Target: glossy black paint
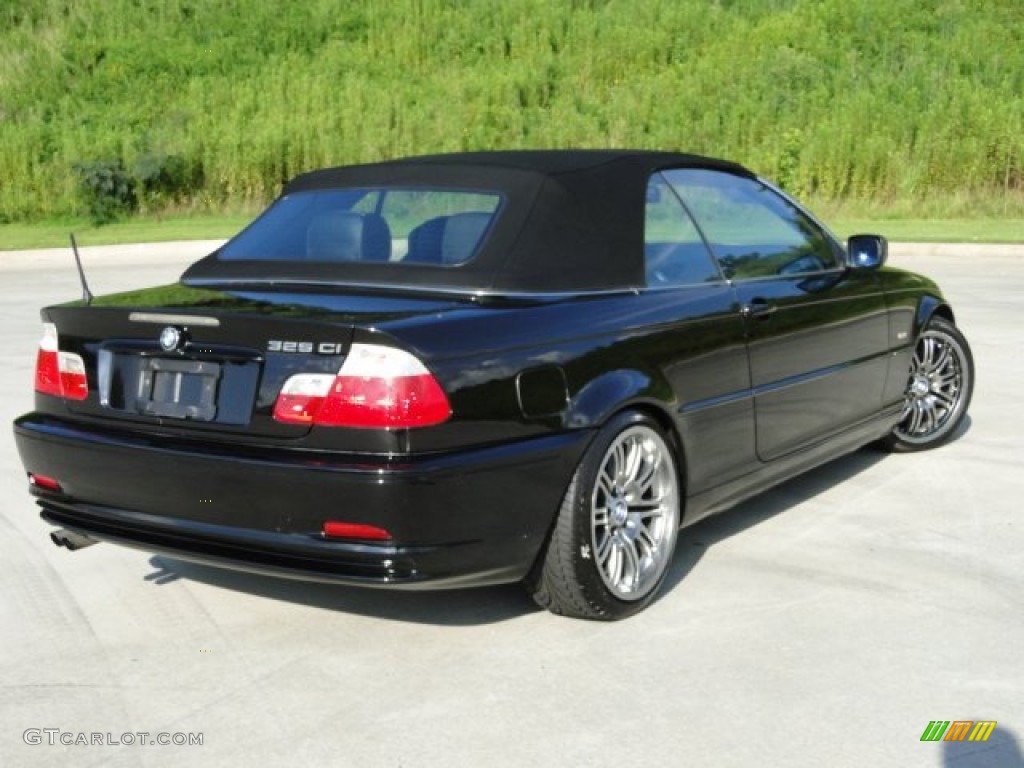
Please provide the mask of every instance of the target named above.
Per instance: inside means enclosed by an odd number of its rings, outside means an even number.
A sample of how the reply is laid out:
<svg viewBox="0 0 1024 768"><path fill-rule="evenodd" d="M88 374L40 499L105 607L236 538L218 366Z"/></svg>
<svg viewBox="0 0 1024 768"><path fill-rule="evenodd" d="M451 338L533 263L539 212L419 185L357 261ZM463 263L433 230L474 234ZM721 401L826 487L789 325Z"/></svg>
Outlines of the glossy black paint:
<svg viewBox="0 0 1024 768"><path fill-rule="evenodd" d="M874 271L845 270L810 278L782 276L736 284L742 306L761 303L775 310L768 314L746 316L749 355L756 414L758 457L768 462L806 444L809 440L842 430L879 411L882 406L882 387L888 364L888 322L886 300Z"/></svg>
<svg viewBox="0 0 1024 768"><path fill-rule="evenodd" d="M420 286L358 287L333 284L168 286L47 308L42 318L57 325L62 349L84 357L90 396L76 403L37 393L35 411L15 422L16 440L26 471L59 479L63 494L35 490L46 520L91 536L223 565L360 584L454 586L521 580L541 549L571 476L596 429L623 409L644 409L664 426L676 448L685 492L684 526L782 480L886 435L898 420L914 338L932 313L951 313L934 283L901 270L847 265L843 247L821 230L840 258L835 268L812 273L661 287L628 285L601 291L478 294ZM294 426L272 420L273 403L292 372L336 372L353 342L398 346L421 359L448 395L454 416L436 427L392 431ZM214 419L193 422L138 412L125 392L144 357L236 366ZM395 536L387 546L324 540L321 523L334 519L382 526ZM180 352L163 353L157 340L164 323L132 320L139 311L177 314L188 341ZM274 340L327 345L330 354L275 351ZM216 318L216 325L188 322L188 318Z"/></svg>

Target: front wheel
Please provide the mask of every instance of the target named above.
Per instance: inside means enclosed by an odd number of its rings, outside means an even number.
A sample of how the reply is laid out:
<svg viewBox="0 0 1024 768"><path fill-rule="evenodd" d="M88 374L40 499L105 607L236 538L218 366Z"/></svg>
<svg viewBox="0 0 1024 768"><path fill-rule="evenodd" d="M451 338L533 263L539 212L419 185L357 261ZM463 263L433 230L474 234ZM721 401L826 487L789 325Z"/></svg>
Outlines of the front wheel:
<svg viewBox="0 0 1024 768"><path fill-rule="evenodd" d="M973 357L966 338L953 323L940 317L933 317L918 338L913 356L902 415L899 422L885 442L890 449L905 452L929 449L943 444L953 436L965 417L972 395L975 375Z"/></svg>
<svg viewBox="0 0 1024 768"><path fill-rule="evenodd" d="M557 614L588 619L615 620L634 614L650 603L665 577L673 554L680 521L681 493L675 455L659 425L643 413L625 412L612 419L599 433L584 456L568 488L547 545L526 584L537 603Z"/></svg>

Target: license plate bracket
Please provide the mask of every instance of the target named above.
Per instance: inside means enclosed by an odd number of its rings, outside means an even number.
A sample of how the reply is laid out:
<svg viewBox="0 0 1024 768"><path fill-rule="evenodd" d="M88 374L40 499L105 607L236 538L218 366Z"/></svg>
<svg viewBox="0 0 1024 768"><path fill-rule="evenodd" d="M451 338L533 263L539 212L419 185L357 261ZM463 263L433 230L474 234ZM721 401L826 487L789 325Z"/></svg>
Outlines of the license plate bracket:
<svg viewBox="0 0 1024 768"><path fill-rule="evenodd" d="M201 421L213 421L216 416L217 389L221 376L221 365L217 363L191 360L175 360L149 357L141 360L135 404L138 413L153 416Z"/></svg>

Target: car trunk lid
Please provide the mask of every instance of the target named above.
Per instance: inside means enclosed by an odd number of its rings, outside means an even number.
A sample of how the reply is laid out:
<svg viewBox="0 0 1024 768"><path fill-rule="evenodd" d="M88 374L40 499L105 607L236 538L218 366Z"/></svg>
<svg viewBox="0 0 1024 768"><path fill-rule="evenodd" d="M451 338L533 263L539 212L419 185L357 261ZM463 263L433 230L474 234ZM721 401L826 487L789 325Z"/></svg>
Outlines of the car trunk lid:
<svg viewBox="0 0 1024 768"><path fill-rule="evenodd" d="M338 292L261 290L230 293L175 285L96 299L90 306L80 302L45 309L44 317L57 326L61 350L81 355L85 364L89 393L85 400L64 400L65 407L76 415L163 433L204 434L230 439L268 438L297 439L309 432L309 425L280 423L273 418L273 406L284 383L295 373L336 374L343 364L357 326L371 327L390 320L444 312L460 304L449 299L361 295Z"/></svg>

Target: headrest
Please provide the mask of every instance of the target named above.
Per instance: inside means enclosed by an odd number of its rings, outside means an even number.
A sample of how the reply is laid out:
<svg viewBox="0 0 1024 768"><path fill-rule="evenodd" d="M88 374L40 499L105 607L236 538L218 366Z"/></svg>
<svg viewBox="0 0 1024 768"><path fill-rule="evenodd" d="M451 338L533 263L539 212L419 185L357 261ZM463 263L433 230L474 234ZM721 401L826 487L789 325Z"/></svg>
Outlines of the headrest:
<svg viewBox="0 0 1024 768"><path fill-rule="evenodd" d="M375 214L361 214L350 211L330 211L319 214L313 218L307 229L306 256L309 261L389 261L391 252L390 230L383 218Z"/></svg>
<svg viewBox="0 0 1024 768"><path fill-rule="evenodd" d="M446 216L438 217L428 220L410 232L408 254L405 261L409 262L441 264L460 264L468 260L474 253L493 215L485 212L465 212Z"/></svg>

